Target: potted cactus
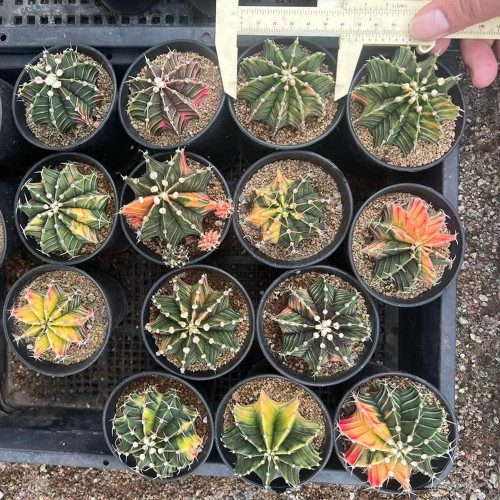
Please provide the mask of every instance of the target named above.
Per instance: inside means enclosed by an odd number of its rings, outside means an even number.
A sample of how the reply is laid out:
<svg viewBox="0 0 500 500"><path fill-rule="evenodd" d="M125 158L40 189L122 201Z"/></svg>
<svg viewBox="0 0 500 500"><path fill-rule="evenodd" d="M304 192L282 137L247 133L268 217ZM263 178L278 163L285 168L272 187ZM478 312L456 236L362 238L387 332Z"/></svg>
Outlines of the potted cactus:
<svg viewBox="0 0 500 500"><path fill-rule="evenodd" d="M362 152L365 161L388 168L407 171L417 171L432 167L441 161L457 147L462 136L465 123L464 115L465 103L463 95L458 85L459 76L452 76L445 67L437 63L438 55L432 55L420 61L409 47L399 47L390 60L383 56L371 58L354 78L347 102L347 124L358 148Z"/></svg>
<svg viewBox="0 0 500 500"><path fill-rule="evenodd" d="M338 456L343 464L358 480L387 493L401 492L405 493L437 486L450 471L456 450L458 437L456 417L448 403L437 389L427 382L415 376L398 372L388 372L381 375L375 374L360 381L345 394L338 406L334 418L334 445Z"/></svg>
<svg viewBox="0 0 500 500"><path fill-rule="evenodd" d="M219 405L216 415L216 445L220 455L226 464L241 478L251 484L280 491L309 482L325 466L331 453L332 443L332 425L327 409L316 394L301 385L275 375L259 375L242 381L229 391Z"/></svg>
<svg viewBox="0 0 500 500"><path fill-rule="evenodd" d="M168 482L177 480L194 473L205 461L210 453L213 443L213 423L209 408L204 398L194 387L174 376L158 372L144 372L132 376L121 382L113 391L109 397L104 408L102 422L106 441L112 453L130 469L139 476Z"/></svg>
<svg viewBox="0 0 500 500"><path fill-rule="evenodd" d="M461 266L464 253L464 231L457 212L443 196L430 188L415 184L397 184L381 190L368 199L360 209L354 220L349 233L349 256L354 273L364 287L379 300L393 305L404 306L412 306L424 304L440 296L456 276Z"/></svg>
<svg viewBox="0 0 500 500"><path fill-rule="evenodd" d="M234 194L235 215L234 226L238 238L244 247L252 256L266 264L280 268L296 268L314 264L326 258L337 249L347 232L352 213L352 198L349 186L341 171L330 161L312 152L300 151L274 153L263 158L251 166L240 179Z"/></svg>
<svg viewBox="0 0 500 500"><path fill-rule="evenodd" d="M291 149L306 148L326 137L340 122L344 109L344 100L337 102L333 99L335 85L333 74L336 68L336 60L320 46L314 42L290 38L276 38L259 42L244 52L239 61L237 100L228 99L230 112L237 125L247 139L248 145L244 149L244 153L254 158L256 151L260 155L273 149Z"/></svg>
<svg viewBox="0 0 500 500"><path fill-rule="evenodd" d="M326 266L314 266L297 271L293 270L286 273L273 282L262 297L257 314L257 330L259 343L268 361L283 375L302 383L321 386L340 383L359 372L371 358L377 344L379 323L377 311L370 297L351 276L339 269Z"/></svg>
<svg viewBox="0 0 500 500"><path fill-rule="evenodd" d="M230 218L233 210L228 187L219 171L205 159L192 153L187 153L183 150L177 150L174 154L166 153L151 157L146 151L142 163L134 169L130 176L124 178L125 184L121 198L121 218L123 230L131 243L142 255L153 261L173 268L200 261L217 248L228 231Z"/></svg>
<svg viewBox="0 0 500 500"><path fill-rule="evenodd" d="M56 151L67 150L80 150L83 146L86 152L91 153L115 136L116 122L113 118L116 105L117 87L116 78L112 67L105 56L95 49L81 45L75 48L63 46L57 46L45 50L30 62L21 73L16 83L13 98L13 111L14 121L20 132L28 141L39 147Z"/></svg>
<svg viewBox="0 0 500 500"><path fill-rule="evenodd" d="M67 266L44 265L33 269L24 274L12 287L5 301L3 312L3 328L10 346L19 359L29 367L46 375L59 376L72 375L88 368L101 354L105 348L112 330L119 324L124 314L123 304L125 300L124 292L118 282L109 276L101 275L94 278L79 269Z"/></svg>
<svg viewBox="0 0 500 500"><path fill-rule="evenodd" d="M123 14L127 14L131 15L138 14L147 10L156 0L101 0L105 7L110 10L117 13Z"/></svg>
<svg viewBox="0 0 500 500"><path fill-rule="evenodd" d="M232 135L228 113L225 107L225 95L216 54L205 45L191 40L176 40L153 47L140 56L129 68L121 85L119 99L119 111L121 122L131 138L146 148L159 150L170 151L189 145L189 149L208 156L210 160L217 164L227 158L227 152L221 148L213 148L213 144L228 140Z"/></svg>
<svg viewBox="0 0 500 500"><path fill-rule="evenodd" d="M191 266L184 269L170 272L153 285L145 300L141 317L141 326L146 347L155 360L165 369L181 376L193 379L209 379L223 375L237 366L247 353L252 344L254 327L254 315L252 302L242 285L228 273L209 266Z"/></svg>
<svg viewBox="0 0 500 500"><path fill-rule="evenodd" d="M20 183L15 199L15 221L22 243L37 257L49 263L76 264L89 259L110 246L117 236L118 222L115 216L118 210L118 195L112 178L100 163L88 156L80 153L61 153L43 159L31 168Z"/></svg>

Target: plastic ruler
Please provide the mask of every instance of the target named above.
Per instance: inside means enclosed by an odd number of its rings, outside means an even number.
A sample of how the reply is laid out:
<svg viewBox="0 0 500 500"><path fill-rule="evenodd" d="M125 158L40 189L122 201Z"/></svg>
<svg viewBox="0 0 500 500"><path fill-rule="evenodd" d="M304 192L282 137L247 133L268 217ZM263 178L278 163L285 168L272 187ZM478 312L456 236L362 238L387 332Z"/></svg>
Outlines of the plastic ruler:
<svg viewBox="0 0 500 500"><path fill-rule="evenodd" d="M388 46L407 45L416 46L421 53L428 52L434 46L434 42L422 42L409 37L409 24L414 16L429 0L388 1L384 0L317 0L317 7L286 7L238 6L238 0L218 0L216 16L216 45L225 93L236 98L237 86L237 35L286 36L328 36L339 37L335 94L336 99L345 96L348 92L363 46ZM500 39L500 17L456 33L446 38Z"/></svg>

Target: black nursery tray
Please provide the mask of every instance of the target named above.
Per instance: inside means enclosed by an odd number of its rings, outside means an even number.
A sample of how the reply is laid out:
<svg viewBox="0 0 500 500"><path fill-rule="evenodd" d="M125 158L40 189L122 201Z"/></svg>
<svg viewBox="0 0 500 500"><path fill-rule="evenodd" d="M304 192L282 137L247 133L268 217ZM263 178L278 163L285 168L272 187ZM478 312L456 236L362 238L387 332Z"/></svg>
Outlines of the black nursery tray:
<svg viewBox="0 0 500 500"><path fill-rule="evenodd" d="M122 323L112 334L107 349L95 365L80 374L64 378L47 377L24 368L7 349L3 335L0 335L0 461L24 462L107 468L125 468L107 449L101 426L101 411L108 395L119 382L130 375L159 367L149 355L142 341L138 324L142 302L150 287L167 270L144 259L130 249L121 253L104 255L80 266L85 270L105 272L121 281L127 295L127 313ZM142 16L120 16L108 13L94 0L0 0L0 78L13 82L26 62L40 51L41 47L64 43L93 45L103 51L113 63L120 79L128 65L146 48L169 39L189 38L213 44L214 36L213 19L202 16L180 1L161 0L150 12ZM454 402L456 295L456 282L440 298L424 306L409 309L379 305L381 333L374 360L389 368L405 371L422 377L438 387L453 407ZM377 190L394 183L415 182L427 185L441 192L456 206L458 201L458 152L434 168L420 173L365 171L353 159L342 155L342 133L332 135L328 156L345 172L352 187L356 207ZM223 268L240 280L249 292L256 306L265 289L281 273L258 263L246 254L231 231L222 246L205 263ZM256 342L246 359L232 372L213 381L194 384L204 392L214 411L227 390L246 377L262 357ZM335 483L354 483L352 476L346 472L334 454L326 468L315 477L315 481ZM204 475L229 476L233 473L221 462L214 447L208 460L197 472ZM336 404L343 395L337 387L314 388L333 415ZM237 159L224 173L232 189L248 164L240 152ZM328 263L350 271L344 247L334 254ZM457 55L452 52L441 59L457 73ZM334 49L335 41L322 39L322 43ZM0 287L5 290L5 276L1 276ZM276 2L296 5L306 2ZM241 44L249 45L254 39L247 39ZM9 174L6 170L0 173L0 178ZM233 144L215 146L233 148Z"/></svg>

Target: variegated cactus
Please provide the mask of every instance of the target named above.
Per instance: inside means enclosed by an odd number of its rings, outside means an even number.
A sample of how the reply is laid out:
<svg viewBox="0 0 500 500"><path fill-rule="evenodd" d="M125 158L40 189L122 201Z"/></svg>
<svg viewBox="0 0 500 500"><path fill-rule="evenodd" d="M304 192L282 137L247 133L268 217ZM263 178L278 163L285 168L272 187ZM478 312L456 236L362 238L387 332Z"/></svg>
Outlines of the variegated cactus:
<svg viewBox="0 0 500 500"><path fill-rule="evenodd" d="M50 349L57 358L64 358L71 344L82 345L85 341L89 332L86 327L93 314L91 311L82 306L80 293L66 294L57 283L52 283L45 292L41 293L29 288L26 291L27 305L13 310L12 315L21 327L21 333L13 338L17 341L34 342L33 356L37 358Z"/></svg>
<svg viewBox="0 0 500 500"><path fill-rule="evenodd" d="M285 403L280 403L273 400L263 390L255 403L248 405L235 404L233 411L235 426L229 429L222 434L223 445L236 454L237 459L234 472L241 477L254 473L260 478L264 486L268 487L275 479L282 478L291 486L298 486L300 482L299 475L301 470L315 468L321 463L321 456L315 449L312 442L319 435L320 427L318 423L307 420L299 413L300 405L297 397Z"/></svg>
<svg viewBox="0 0 500 500"><path fill-rule="evenodd" d="M435 73L438 68L436 64L438 56L433 54L419 64L412 50L407 47L398 47L392 60L381 57L370 59L367 63L367 83L356 87L351 96L365 106L363 113L355 122L370 129L376 148L386 144L396 145L406 156L414 151L419 140L424 140L435 144L439 143L442 133L441 121L456 119L461 109L452 103L448 95L449 89L456 85L461 77L438 78Z"/></svg>
<svg viewBox="0 0 500 500"><path fill-rule="evenodd" d="M58 255L73 258L77 257L85 245L98 243L98 231L111 223L105 213L111 195L98 192L98 174L94 171L88 174L80 173L77 163L67 162L56 168L43 167L41 173L41 182L33 182L29 181L24 185L32 197L23 203L19 202L18 209L28 216L28 224L22 228L25 236L32 236L39 243L41 252L47 255Z"/></svg>
<svg viewBox="0 0 500 500"><path fill-rule="evenodd" d="M384 383L374 394L366 395L358 393L354 394L355 411L349 418L341 419L338 424L341 435L349 440L344 456L346 463L355 468L360 468L366 471L370 485L374 487L382 487L389 479L396 479L405 491L411 491L411 476L418 471L432 479L437 478L432 461L450 453L452 447L445 432L446 416L444 411L436 406L426 404L425 397L416 386L412 386L404 390L397 390Z"/></svg>
<svg viewBox="0 0 500 500"><path fill-rule="evenodd" d="M245 318L233 309L229 298L231 289L221 291L213 290L208 283L207 275L203 274L198 282L193 285L188 285L181 279L177 277L172 278L173 288L173 295L169 296L158 294L153 297L152 301L159 311L158 317L146 325L146 330L162 338L157 355L171 354L175 355L181 364L180 370L183 374L194 362L202 362L210 369L215 370L218 357L223 352L229 350L233 352L238 349L234 339L234 330Z"/></svg>
<svg viewBox="0 0 500 500"><path fill-rule="evenodd" d="M135 460L134 469L141 474L150 470L154 472L158 478L167 478L178 474L192 465L202 447L202 438L197 434L195 424L200 415L197 410L186 407L176 390L171 390L166 393L161 393L156 386L149 386L144 391L136 392L129 394L115 416L112 423L113 429L116 435L115 448L118 453L126 457L132 456Z"/></svg>
<svg viewBox="0 0 500 500"><path fill-rule="evenodd" d="M236 98L250 102L250 121L257 121L266 123L274 133L286 126L290 126L296 129L305 130L305 122L308 117L322 117L325 112L325 98L334 90L334 81L331 75L322 71L322 67L325 57L325 53L319 52L308 55L302 50L298 38L289 46L283 50L278 47L273 40L266 40L263 44L262 54L245 58L241 63L241 67L247 76L248 80L238 91Z"/></svg>
<svg viewBox="0 0 500 500"><path fill-rule="evenodd" d="M144 152L146 171L143 176L136 178L124 177L125 181L138 197L122 208L121 212L135 228L139 242L157 237L167 247L163 257L166 264L174 268L189 255L183 244L186 237L193 235L199 238L198 246L201 251L210 251L219 245L220 233L216 231L203 231L203 220L212 211L219 219L227 219L232 213L232 203L230 199L213 200L207 193L209 183L213 175L210 167L199 167L194 171L188 164L183 150L177 150L171 159L163 162L156 160Z"/></svg>
<svg viewBox="0 0 500 500"><path fill-rule="evenodd" d="M348 367L353 366L355 358L351 349L352 344L368 341L371 334L371 327L363 322L358 309L358 302L361 293L334 288L328 281L328 276L323 275L306 289L289 288L289 297L287 307L273 319L277 321L283 334L283 356L297 356L305 360L315 376L321 375L321 371L328 361L337 361L342 362Z"/></svg>
<svg viewBox="0 0 500 500"><path fill-rule="evenodd" d="M26 66L26 70L31 80L20 86L18 95L24 102L31 112L31 119L35 125L43 125L47 124L55 127L62 134L66 134L70 128L80 123L88 125L93 125L92 112L94 108L103 98L102 92L97 86L97 80L100 72L104 71L97 62L87 60L81 61L78 53L75 49L67 48L60 55L52 54L45 50L39 63Z"/></svg>
<svg viewBox="0 0 500 500"><path fill-rule="evenodd" d="M146 122L148 132L154 136L159 135L166 130L171 130L180 136L186 123L193 119L198 119L200 115L197 109L200 102L208 93L207 87L197 79L202 68L198 61L182 61L177 51L173 50L167 53L164 62L157 64L146 58L146 75L130 78L129 84L131 92L128 107L128 113L130 117Z"/></svg>
<svg viewBox="0 0 500 500"><path fill-rule="evenodd" d="M419 282L429 285L437 284L438 277L435 266L451 266L452 261L437 249L457 240L455 235L442 232L445 222L446 216L442 211L436 212L431 212L425 202L418 198L414 198L404 207L396 203L390 203L385 206L381 221L373 221L368 225L375 240L363 250L369 257L375 260L374 276L382 280L392 279L398 291L409 291Z"/></svg>
<svg viewBox="0 0 500 500"><path fill-rule="evenodd" d="M312 186L310 180L306 178L296 179L288 179L279 170L275 179L268 188L255 189L255 197L252 211L245 219L260 229L262 241L277 244L297 250L300 242L304 239L309 238L322 231L321 227L325 219L324 210L329 201L328 199L319 197Z"/></svg>

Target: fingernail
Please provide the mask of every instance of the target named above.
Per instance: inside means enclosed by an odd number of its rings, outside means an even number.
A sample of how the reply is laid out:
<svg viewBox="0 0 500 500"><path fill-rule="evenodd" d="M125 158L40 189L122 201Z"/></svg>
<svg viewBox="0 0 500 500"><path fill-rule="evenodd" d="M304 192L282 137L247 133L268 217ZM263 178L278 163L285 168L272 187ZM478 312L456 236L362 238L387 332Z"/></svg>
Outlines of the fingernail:
<svg viewBox="0 0 500 500"><path fill-rule="evenodd" d="M434 40L442 37L448 33L450 28L450 24L444 13L439 9L433 9L415 17L410 27L410 32L413 37L418 40Z"/></svg>

